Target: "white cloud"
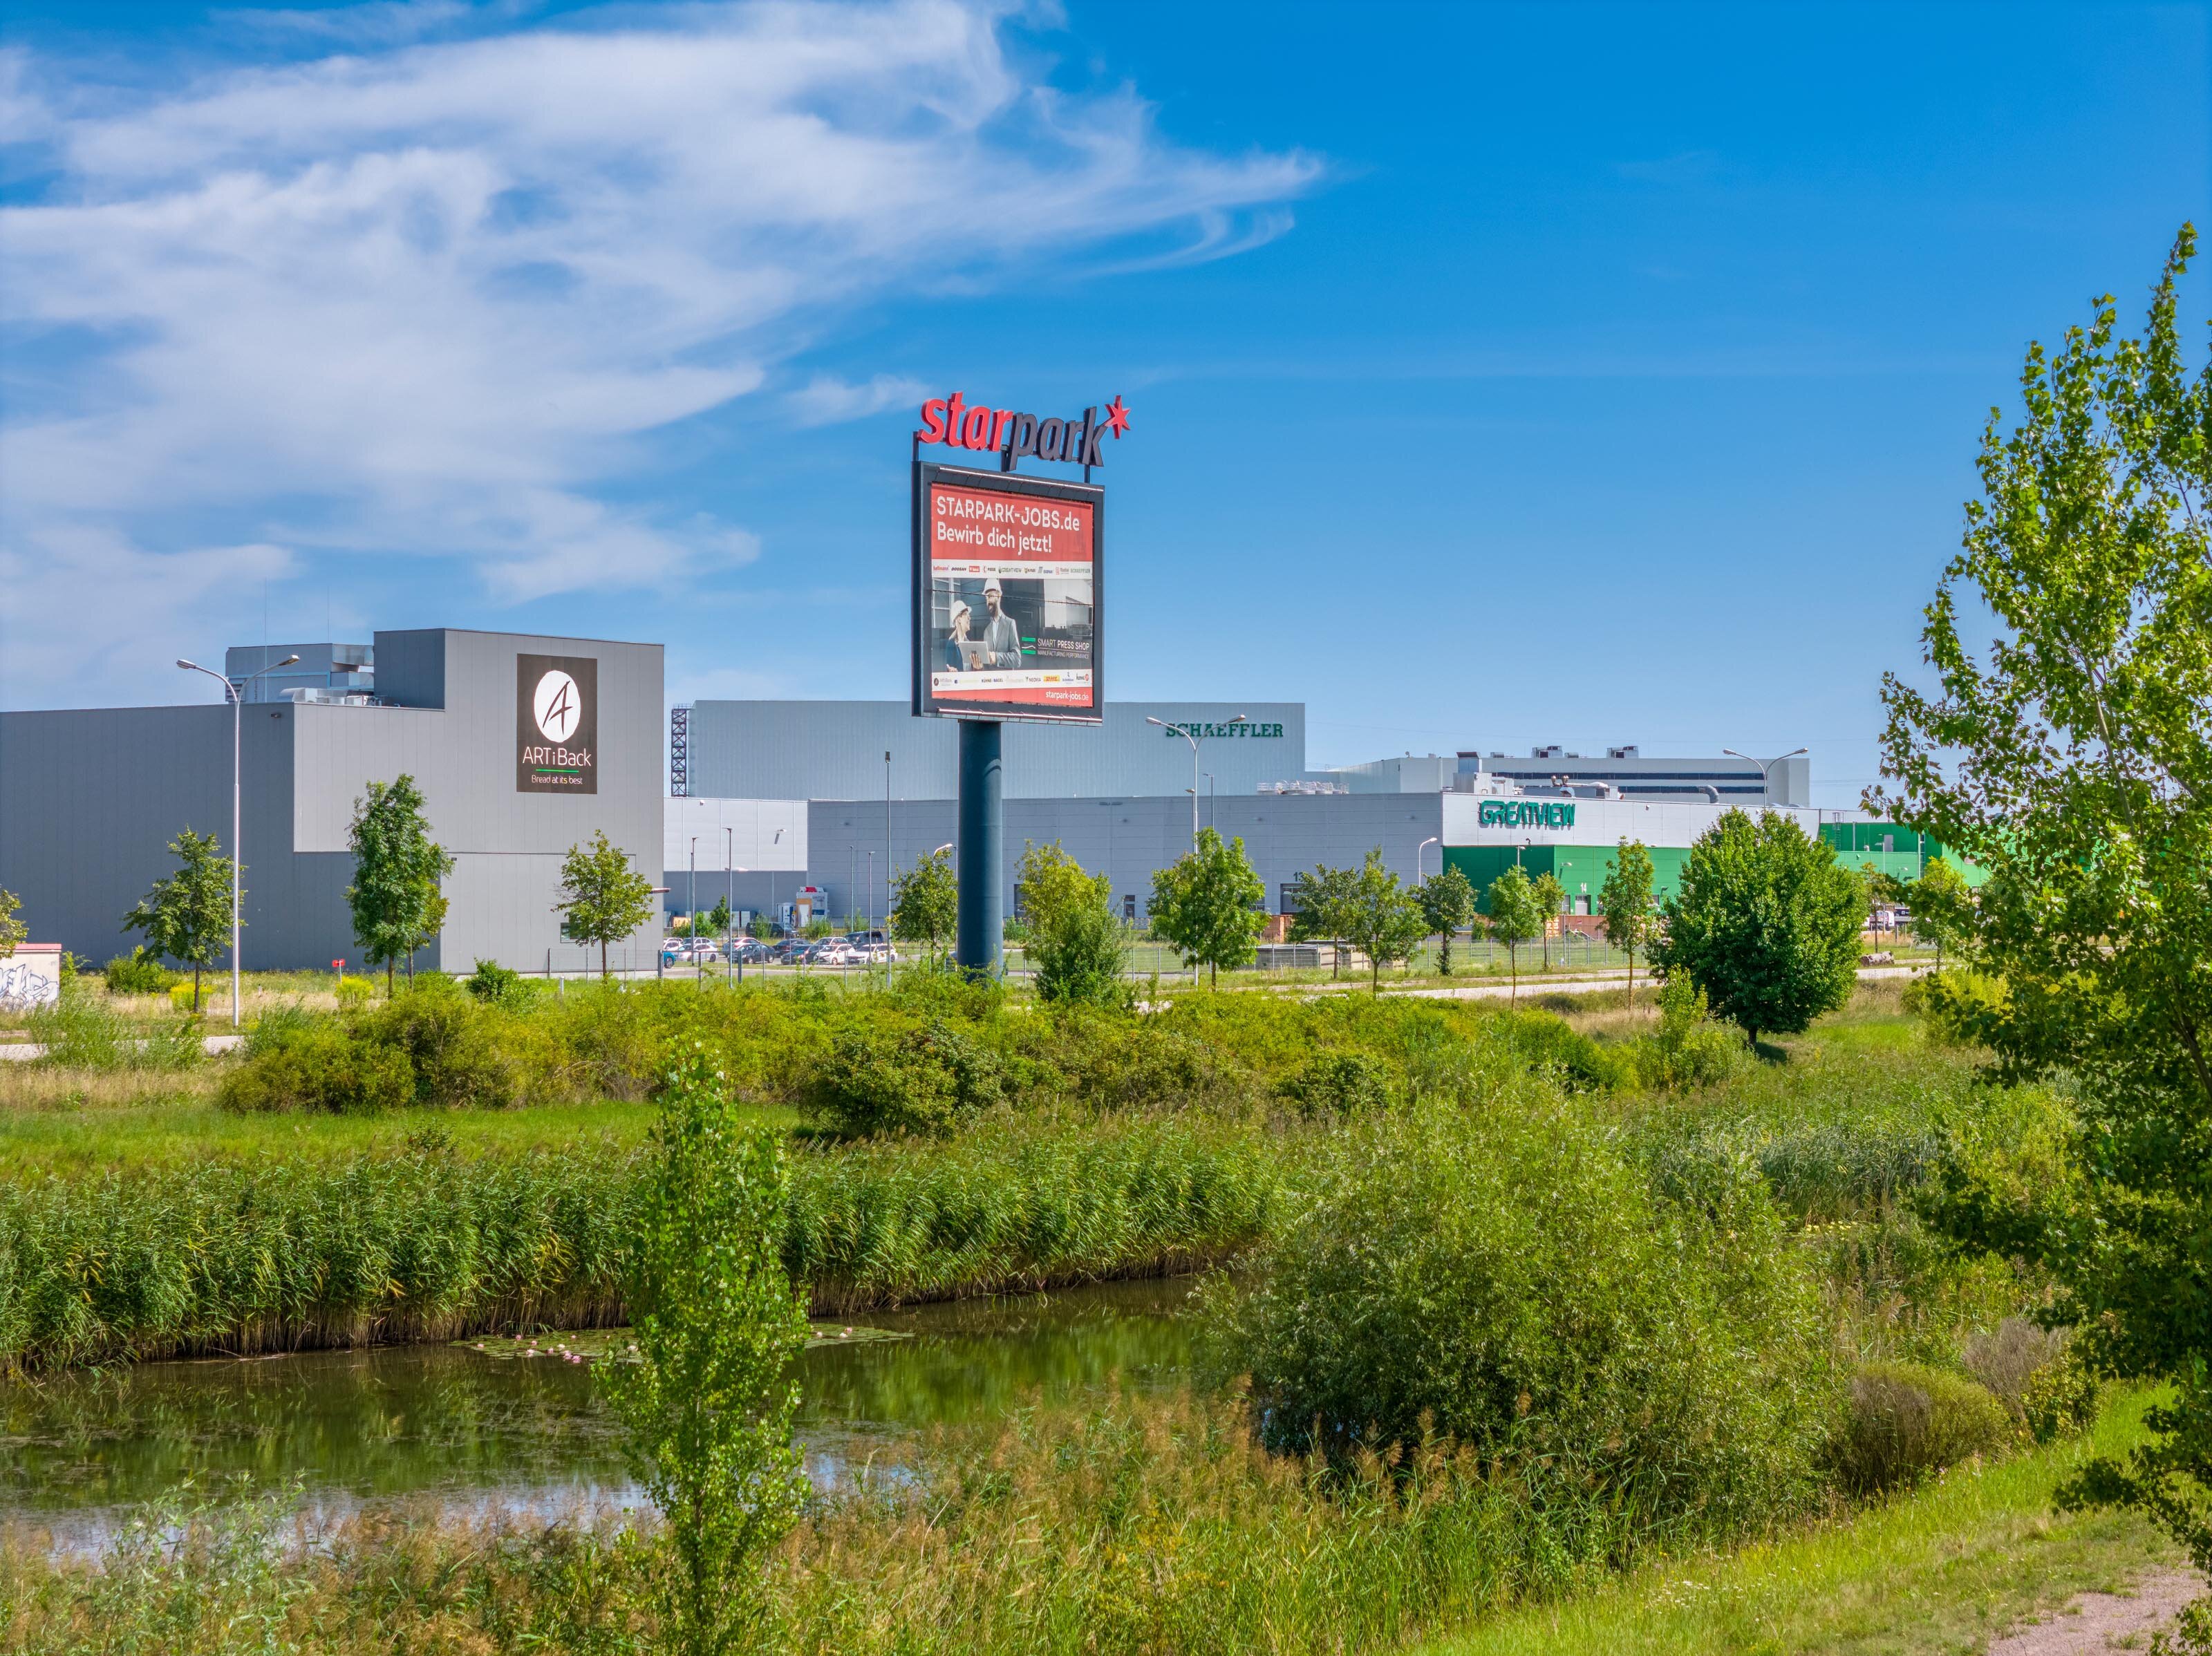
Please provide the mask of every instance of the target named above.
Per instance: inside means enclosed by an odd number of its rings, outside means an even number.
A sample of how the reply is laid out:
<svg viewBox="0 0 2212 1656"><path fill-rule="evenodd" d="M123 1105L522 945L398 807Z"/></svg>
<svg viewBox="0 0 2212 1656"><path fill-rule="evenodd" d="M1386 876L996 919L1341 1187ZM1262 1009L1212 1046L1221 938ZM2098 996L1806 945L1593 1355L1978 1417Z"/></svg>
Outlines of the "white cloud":
<svg viewBox="0 0 2212 1656"><path fill-rule="evenodd" d="M855 384L829 376L817 375L789 394L788 401L795 421L802 426L821 426L861 418L903 403L918 404L931 394L921 381L898 376L878 375L864 384Z"/></svg>
<svg viewBox="0 0 2212 1656"><path fill-rule="evenodd" d="M218 11L211 15L215 22L261 33L296 35L350 45L386 45L414 40L468 21L479 14L464 0L371 0L367 3L325 9L249 9ZM499 13L511 15L520 9L511 5L498 8Z"/></svg>
<svg viewBox="0 0 2212 1656"><path fill-rule="evenodd" d="M192 78L157 94L82 85L67 65L13 53L0 68L4 124L42 149L43 194L0 210L0 315L20 344L0 444L7 479L0 546L45 595L126 568L130 584L106 592L143 614L186 601L210 538L461 559L501 598L675 581L751 555L743 531L601 498L649 458L655 432L757 391L782 357L844 306L957 283L971 288L1054 259L1109 266L1217 257L1278 234L1317 167L1302 155L1213 156L1164 142L1135 96L1056 94L1001 49L992 6L929 0L872 5L730 4L639 10L471 39L379 46L455 20L439 0L261 15L257 27L321 29L348 54ZM805 420L848 420L916 393L895 378L856 385L818 377L789 397ZM10 581L0 614L66 629L82 604L46 610Z"/></svg>

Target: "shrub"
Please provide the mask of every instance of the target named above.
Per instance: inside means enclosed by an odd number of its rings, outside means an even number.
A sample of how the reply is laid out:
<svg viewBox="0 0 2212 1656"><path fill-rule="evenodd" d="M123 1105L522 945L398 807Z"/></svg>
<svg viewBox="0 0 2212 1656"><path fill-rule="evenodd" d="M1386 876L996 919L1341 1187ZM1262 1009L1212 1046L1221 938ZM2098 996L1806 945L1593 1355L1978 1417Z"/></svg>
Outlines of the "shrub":
<svg viewBox="0 0 2212 1656"><path fill-rule="evenodd" d="M2036 1369L2029 1377L2021 1396L2021 1414L2031 1434L2038 1442L2048 1442L2060 1437L2077 1435L2089 1429L2098 1413L2100 1387L2096 1375L2081 1357L2074 1343L2069 1340L2053 1359Z"/></svg>
<svg viewBox="0 0 2212 1656"><path fill-rule="evenodd" d="M1644 1079L1651 1085L1672 1089L1718 1085L1740 1077L1753 1061L1748 1038L1738 1026L1714 1020L1710 1015L1706 994L1685 974L1667 978L1660 993L1661 1025L1644 1056Z"/></svg>
<svg viewBox="0 0 2212 1656"><path fill-rule="evenodd" d="M195 1015L199 1010L195 1002L202 998L192 984L183 982L171 985L167 992L173 1010L182 1015Z"/></svg>
<svg viewBox="0 0 2212 1656"><path fill-rule="evenodd" d="M1990 1036L2008 1010L2008 990L2002 979L1956 967L1918 976L1909 984L1901 1000L1905 1010L1919 1015L1930 1040L1942 1046L1968 1047L1987 1046Z"/></svg>
<svg viewBox="0 0 2212 1656"><path fill-rule="evenodd" d="M1849 1414L1837 1448L1838 1473L1845 1488L1857 1493L1873 1493L1902 1487L1974 1455L1994 1453L2012 1440L2014 1428L2002 1403L1982 1384L1943 1371L1908 1363L1881 1362L1863 1365L1851 1379Z"/></svg>
<svg viewBox="0 0 2212 1656"><path fill-rule="evenodd" d="M935 1020L897 1036L863 1030L841 1036L808 1084L802 1101L813 1114L847 1136L870 1137L884 1133L936 1133L948 1131L958 1119L1002 1100L1001 1065L989 1050L944 1021Z"/></svg>
<svg viewBox="0 0 2212 1656"><path fill-rule="evenodd" d="M1636 1530L1678 1526L1723 1533L1801 1506L1816 1489L1816 1462L1838 1400L1819 1296L1753 1172L1719 1168L1693 1204L1662 1198L1607 1137L1533 1086L1485 1113L1425 1107L1354 1123L1354 1143L1319 1172L1310 1206L1288 1216L1262 1252L1260 1286L1246 1297L1216 1300L1224 1356L1250 1375L1264 1438L1274 1447L1344 1453L1364 1443L1411 1445L1439 1432L1521 1480L1538 1503L1610 1501Z"/></svg>
<svg viewBox="0 0 2212 1656"><path fill-rule="evenodd" d="M521 1036L519 1028L501 1026L473 998L457 993L451 980L441 979L419 984L367 1015L357 1027L362 1042L404 1055L414 1077L413 1103L426 1107L504 1108L517 1103L521 1093L517 1062L507 1049Z"/></svg>
<svg viewBox="0 0 2212 1656"><path fill-rule="evenodd" d="M2069 1341L2066 1330L2046 1330L2021 1317L2006 1317L1991 1332L1973 1334L1964 1344L1960 1359L1966 1372L1997 1398L2018 1420L2026 1420L2022 1401L2033 1375L2063 1356Z"/></svg>
<svg viewBox="0 0 2212 1656"><path fill-rule="evenodd" d="M103 971L106 986L111 994L166 994L178 980L178 975L162 965L158 956L143 944L134 948L130 955L110 959Z"/></svg>
<svg viewBox="0 0 2212 1656"><path fill-rule="evenodd" d="M295 1013L266 1015L248 1035L242 1063L223 1077L216 1094L218 1107L238 1113L300 1109L345 1114L369 1113L407 1107L415 1099L415 1071L404 1052L358 1039L343 1022Z"/></svg>
<svg viewBox="0 0 2212 1656"><path fill-rule="evenodd" d="M463 984L471 994L481 1000L495 1002L523 1003L529 998L529 991L520 974L496 962L479 959L476 961L474 972Z"/></svg>
<svg viewBox="0 0 2212 1656"><path fill-rule="evenodd" d="M374 997L374 981L363 976L340 977L334 987L334 996L342 1012L359 1011Z"/></svg>
<svg viewBox="0 0 2212 1656"><path fill-rule="evenodd" d="M1364 1054L1351 1052L1317 1055L1277 1085L1277 1095L1307 1116L1347 1116L1382 1109L1389 1104L1388 1071L1381 1063Z"/></svg>

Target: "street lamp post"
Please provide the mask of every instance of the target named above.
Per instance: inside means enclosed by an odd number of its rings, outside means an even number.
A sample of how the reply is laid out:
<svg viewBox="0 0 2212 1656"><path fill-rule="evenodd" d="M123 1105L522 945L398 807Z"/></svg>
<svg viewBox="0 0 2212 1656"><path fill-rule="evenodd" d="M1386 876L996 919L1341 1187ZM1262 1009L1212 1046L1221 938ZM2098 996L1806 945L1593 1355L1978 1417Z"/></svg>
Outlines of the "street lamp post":
<svg viewBox="0 0 2212 1656"><path fill-rule="evenodd" d="M1769 761L1761 761L1751 755L1732 749L1723 749L1724 755L1744 759L1760 767L1762 774L1763 804L1771 804L1772 792L1771 775L1771 767L1791 758L1807 754L1810 750L1804 746Z"/></svg>
<svg viewBox="0 0 2212 1656"><path fill-rule="evenodd" d="M1433 844L1441 845L1440 837L1431 836L1422 840L1417 847L1416 857L1416 878L1417 883L1423 879L1423 855L1427 846ZM1442 859L1440 848L1440 875L1442 870Z"/></svg>
<svg viewBox="0 0 2212 1656"><path fill-rule="evenodd" d="M242 731L242 695L244 688L262 675L296 663L301 659L295 653L252 673L235 685L226 676L181 658L175 662L178 668L205 674L223 685L234 711L234 804L232 858L233 865L232 966L233 987L232 1009L234 1029L240 1027L240 954L242 856L242 796L241 776Z"/></svg>
<svg viewBox="0 0 2212 1656"><path fill-rule="evenodd" d="M1199 835L1199 795L1197 785L1201 773L1199 767L1199 739L1187 725L1172 723L1148 715L1146 722L1182 736L1190 745L1193 761L1193 783L1189 791L1192 801L1192 846L1195 853ZM1248 714L1239 713L1227 722L1231 724L1242 724L1249 721Z"/></svg>
<svg viewBox="0 0 2212 1656"><path fill-rule="evenodd" d="M687 889L687 933L690 943L696 978L697 973L698 913L696 901L696 835L692 835L690 843L690 867Z"/></svg>
<svg viewBox="0 0 2212 1656"><path fill-rule="evenodd" d="M726 877L727 887L726 900L726 982L730 981L734 974L735 961L734 935L735 915L734 894L733 828L726 824Z"/></svg>

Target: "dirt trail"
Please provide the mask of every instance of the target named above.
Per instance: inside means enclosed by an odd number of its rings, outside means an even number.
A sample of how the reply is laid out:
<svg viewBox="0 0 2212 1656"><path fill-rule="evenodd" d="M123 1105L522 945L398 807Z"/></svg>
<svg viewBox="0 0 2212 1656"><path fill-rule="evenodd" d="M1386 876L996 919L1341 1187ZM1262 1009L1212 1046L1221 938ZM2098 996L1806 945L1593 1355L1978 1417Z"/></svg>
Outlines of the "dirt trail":
<svg viewBox="0 0 2212 1656"><path fill-rule="evenodd" d="M2062 1609L1992 1642L1986 1656L2106 1656L2107 1652L2144 1649L2150 1634L2169 1623L2185 1604L2206 1590L2205 1578L2191 1568L2169 1568L2153 1572L2139 1580L2128 1595L2093 1592L2078 1596Z"/></svg>

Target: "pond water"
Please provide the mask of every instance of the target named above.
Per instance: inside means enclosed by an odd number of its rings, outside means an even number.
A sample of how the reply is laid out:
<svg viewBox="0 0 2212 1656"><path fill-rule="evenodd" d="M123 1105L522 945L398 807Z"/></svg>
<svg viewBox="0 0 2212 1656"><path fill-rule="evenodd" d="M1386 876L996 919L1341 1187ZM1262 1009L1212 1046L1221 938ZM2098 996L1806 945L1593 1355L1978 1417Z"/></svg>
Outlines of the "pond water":
<svg viewBox="0 0 2212 1656"><path fill-rule="evenodd" d="M492 1356L466 1346L416 1345L240 1360L146 1363L101 1376L70 1375L0 1389L0 1520L45 1530L64 1553L96 1550L132 1507L184 1486L214 1494L301 1487L310 1512L333 1517L372 1501L428 1500L455 1512L544 1514L634 1502L613 1422L594 1400L589 1362ZM1042 1295L978 1300L866 1314L855 1323L906 1337L815 1345L801 1357L799 1440L810 1477L827 1489L876 1470L895 1477L907 1436L927 1425L987 1421L1027 1404L1120 1388L1164 1389L1188 1385L1193 1324L1184 1313L1192 1278L1103 1284Z"/></svg>

